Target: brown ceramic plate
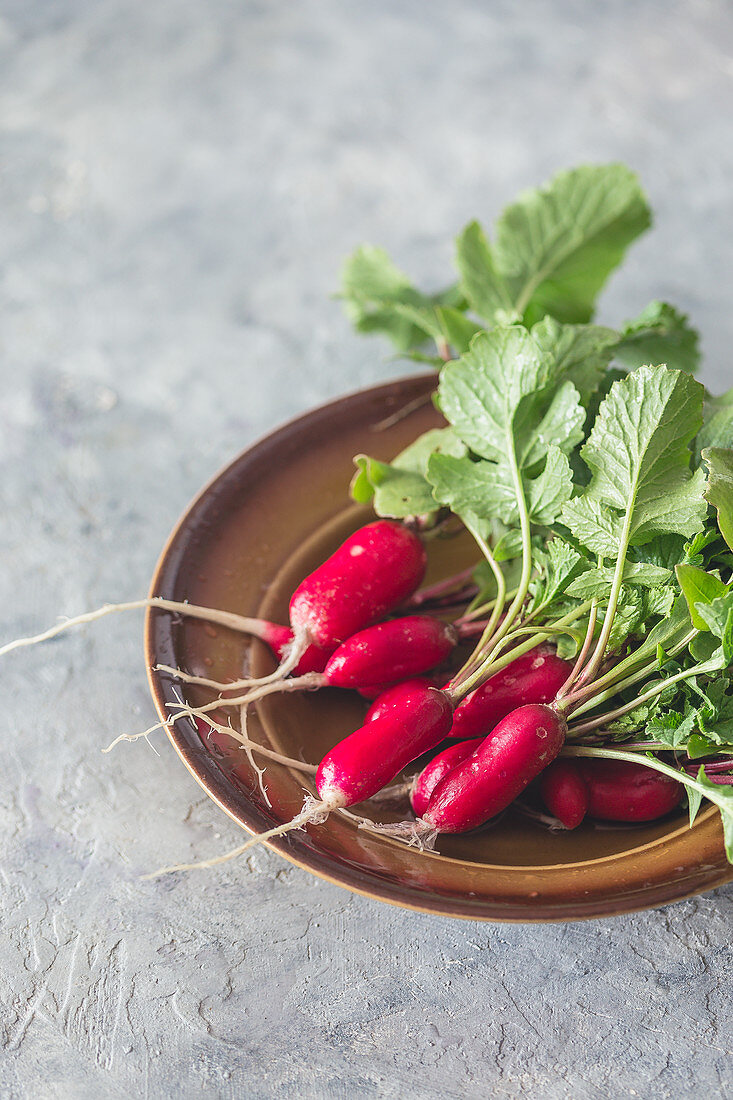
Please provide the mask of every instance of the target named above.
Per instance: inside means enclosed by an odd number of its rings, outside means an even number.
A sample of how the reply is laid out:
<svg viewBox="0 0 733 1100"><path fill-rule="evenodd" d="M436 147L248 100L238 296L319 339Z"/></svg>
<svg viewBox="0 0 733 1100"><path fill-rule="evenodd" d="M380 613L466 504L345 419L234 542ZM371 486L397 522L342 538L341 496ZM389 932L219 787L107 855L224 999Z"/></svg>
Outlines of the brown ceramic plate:
<svg viewBox="0 0 733 1100"><path fill-rule="evenodd" d="M718 814L711 807L690 830L682 814L641 828L602 830L586 824L574 832L553 835L512 811L488 831L441 839L437 853L423 853L357 829L353 822L336 813L325 824L273 840L270 846L296 864L352 890L411 909L464 918L503 921L563 921L630 912L670 902L731 881L733 873L725 858ZM388 459L440 419L427 399L435 378L430 374L384 385L345 397L289 423L238 457L192 503L165 547L151 586L151 594L287 623L288 599L296 584L369 515L347 501L353 454L364 451ZM203 743L192 723L182 719L169 734L182 760L207 793L242 827L256 834L291 818L300 808L309 778L278 765L268 766L268 808L241 753L227 737ZM330 691L265 699L250 722L250 733L291 757L316 763L327 749L361 723L366 704L348 692ZM256 676L274 667L263 646L226 630L152 610L146 622L146 653L148 668L160 662L223 681L238 678L246 661ZM432 542L429 579L456 571L456 556L474 559L469 544ZM174 681L162 674L150 673L151 690L161 716L176 698ZM412 404L418 407L391 426L375 429L391 412ZM202 688L190 693L200 703L213 697ZM400 806L391 815L380 812L383 819L400 819Z"/></svg>

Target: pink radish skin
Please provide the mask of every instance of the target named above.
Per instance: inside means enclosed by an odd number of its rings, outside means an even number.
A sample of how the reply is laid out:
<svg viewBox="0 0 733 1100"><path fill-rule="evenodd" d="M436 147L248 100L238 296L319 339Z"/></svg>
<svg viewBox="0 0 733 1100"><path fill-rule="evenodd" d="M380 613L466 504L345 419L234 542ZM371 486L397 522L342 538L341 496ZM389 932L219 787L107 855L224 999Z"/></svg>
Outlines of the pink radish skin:
<svg viewBox="0 0 733 1100"><path fill-rule="evenodd" d="M290 601L290 621L296 635L303 634L316 644L325 648L334 647L398 606L420 586L426 571L426 554L419 537L400 524L381 519L363 527L350 536L332 555L297 587Z"/></svg>
<svg viewBox="0 0 733 1100"><path fill-rule="evenodd" d="M500 721L518 707L526 704L551 702L570 674L572 665L559 658L553 650L547 647L539 647L519 657L510 665L498 672L463 700L456 708L451 737L463 740L487 735Z"/></svg>
<svg viewBox="0 0 733 1100"><path fill-rule="evenodd" d="M262 630L258 636L275 654L282 662L287 657L289 648L293 645L294 637L293 631L288 627L261 620ZM290 675L301 675L311 672L323 672L333 652L333 647L323 648L314 644L309 644Z"/></svg>
<svg viewBox="0 0 733 1100"><path fill-rule="evenodd" d="M443 662L456 646L456 634L451 624L425 616L407 616L375 625L355 634L337 648L328 661L323 673L325 680L330 686L356 688L414 676Z"/></svg>
<svg viewBox="0 0 733 1100"><path fill-rule="evenodd" d="M589 791L588 815L598 819L622 822L639 822L650 821L665 815L677 807L682 797L683 785L672 778L640 764L610 759L594 758L577 758L577 764Z"/></svg>
<svg viewBox="0 0 733 1100"><path fill-rule="evenodd" d="M363 698L373 703L377 701L380 696L390 691L394 688L407 681L403 678L395 681L367 686L362 686L356 689ZM411 678L435 687L443 687L445 676L430 675ZM371 707L366 720L370 720L369 715Z"/></svg>
<svg viewBox="0 0 733 1100"><path fill-rule="evenodd" d="M576 761L561 759L551 764L542 774L540 781L540 792L546 808L570 831L580 825L589 810L589 788Z"/></svg>
<svg viewBox="0 0 733 1100"><path fill-rule="evenodd" d="M456 767L435 787L422 820L439 833L454 833L467 831L479 826L506 808L559 753L563 745L567 731L565 719L552 708L543 704L529 704L519 708L503 718L472 754Z"/></svg>
<svg viewBox="0 0 733 1100"><path fill-rule="evenodd" d="M482 742L482 737L466 741L462 741L450 746L441 752L431 760L415 779L410 795L410 800L413 810L418 817L422 816L427 809L433 792L435 788L449 772L474 752Z"/></svg>
<svg viewBox="0 0 733 1100"><path fill-rule="evenodd" d="M410 687L429 686L440 687L440 680L432 677L420 677L407 679L396 684L383 685L366 714L364 720L364 724L382 716L396 706L400 705L404 689ZM365 694L364 689L360 689L360 693Z"/></svg>
<svg viewBox="0 0 733 1100"><path fill-rule="evenodd" d="M323 758L317 772L316 783L319 797L331 807L347 807L374 796L414 759L433 748L442 741L450 730L453 708L450 698L438 688L420 685L400 686L402 697L400 703L389 712L360 728L340 742Z"/></svg>

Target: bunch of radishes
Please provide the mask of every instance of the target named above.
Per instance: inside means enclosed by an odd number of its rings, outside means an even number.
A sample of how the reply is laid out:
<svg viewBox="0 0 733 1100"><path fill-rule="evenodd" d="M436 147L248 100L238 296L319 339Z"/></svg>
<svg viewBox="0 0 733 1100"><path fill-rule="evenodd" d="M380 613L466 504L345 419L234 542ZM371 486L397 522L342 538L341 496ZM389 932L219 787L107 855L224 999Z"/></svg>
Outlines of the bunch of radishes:
<svg viewBox="0 0 733 1100"><path fill-rule="evenodd" d="M682 787L677 781L642 770L641 784L634 764L595 760L554 762L565 744L570 703L566 692L580 671L538 639L530 650L510 649L499 672L489 660L467 685L465 674L491 647L492 637L483 637L477 651L442 688L425 675L448 659L470 618L460 619L458 628L432 616L397 614L422 582L427 564L424 542L414 530L393 521L378 520L354 532L336 552L298 586L290 602L290 652L271 640L272 649L282 657L298 658L295 678L287 681L270 678L241 697L215 700L210 707L245 706L274 691L331 686L354 688L369 696L379 691L361 727L337 744L320 762L314 779L318 796L292 824L296 827L322 820L322 814L350 807L378 796L411 762L435 750L450 737L452 743L437 753L413 779L409 797L418 820L395 826L375 826L382 833L432 848L436 835L473 830L501 813L543 772L541 791L546 806L566 829L576 827L587 813L600 819L643 822L671 811L680 801ZM179 716L194 713L200 718L208 709L180 707Z"/></svg>

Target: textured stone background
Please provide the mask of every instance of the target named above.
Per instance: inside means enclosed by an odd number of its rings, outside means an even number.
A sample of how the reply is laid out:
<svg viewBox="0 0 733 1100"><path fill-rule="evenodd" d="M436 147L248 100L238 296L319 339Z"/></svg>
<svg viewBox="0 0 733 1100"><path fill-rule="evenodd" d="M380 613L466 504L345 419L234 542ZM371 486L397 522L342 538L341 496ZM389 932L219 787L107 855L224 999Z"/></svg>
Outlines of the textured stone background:
<svg viewBox="0 0 733 1100"><path fill-rule="evenodd" d="M362 238L384 244L426 284L443 280L452 233L473 215L489 218L520 188L578 160L621 158L640 169L657 213L657 229L640 244L604 298L603 320L618 320L658 294L688 308L703 332L710 386L730 385L733 12L725 0L491 3L424 0L154 0L0 0L0 270L2 398L0 402L0 596L4 637L32 631L64 614L144 593L163 539L187 501L217 468L258 435L315 402L405 369L385 359L386 349L354 338L330 296L342 255ZM104 758L98 748L120 730L141 728L152 716L142 671L139 618L122 617L3 661L0 994L0 1096L89 1100L111 1097L510 1097L565 1098L731 1096L731 890L634 917L559 927L479 926L417 916L355 897L299 872L265 850L216 871L140 884L138 872L183 857L204 857L236 843L241 834L200 793L162 740L159 756L140 744Z"/></svg>

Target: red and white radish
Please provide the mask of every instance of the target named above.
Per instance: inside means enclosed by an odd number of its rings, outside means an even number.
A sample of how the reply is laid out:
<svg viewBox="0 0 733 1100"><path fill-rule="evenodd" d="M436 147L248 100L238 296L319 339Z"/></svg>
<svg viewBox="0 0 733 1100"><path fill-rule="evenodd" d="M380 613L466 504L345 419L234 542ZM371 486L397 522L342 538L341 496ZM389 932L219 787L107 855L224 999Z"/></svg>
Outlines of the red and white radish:
<svg viewBox="0 0 733 1100"><path fill-rule="evenodd" d="M366 724L336 745L321 761L316 778L318 794L325 804L333 808L346 807L367 799L376 794L413 760L432 749L442 741L450 730L454 706L447 694L435 687L415 683L399 686L393 690L401 693L401 701L388 712Z"/></svg>
<svg viewBox="0 0 733 1100"><path fill-rule="evenodd" d="M566 829L571 830L579 826L588 812L589 800L589 788L576 761L557 759L542 774L540 780L540 793L546 807L562 824Z"/></svg>
<svg viewBox="0 0 733 1100"><path fill-rule="evenodd" d="M427 809L434 789L454 768L474 752L482 742L482 737L470 740L457 742L436 755L414 779L410 793L410 801L413 811L420 818Z"/></svg>
<svg viewBox="0 0 733 1100"><path fill-rule="evenodd" d="M487 735L501 719L522 705L551 702L559 689L565 682L572 668L571 664L563 660L550 647L542 646L518 657L512 663L492 676L480 687L464 698L455 710L451 737L458 739L469 739Z"/></svg>
<svg viewBox="0 0 733 1100"><path fill-rule="evenodd" d="M427 561L424 547L418 536L403 525L387 520L378 520L357 530L320 566L297 586L290 602L290 620L294 633L322 647L336 646L398 606L418 588L424 577Z"/></svg>
<svg viewBox="0 0 733 1100"><path fill-rule="evenodd" d="M238 697L215 701L200 708L204 712L222 704L230 706L248 704L273 693L315 689L323 687L358 688L381 682L390 673L405 680L442 663L453 650L458 639L451 624L426 616L408 616L380 623L359 632L337 647L327 662L323 672L312 672L296 678L267 684ZM180 714L186 713L187 708L181 703Z"/></svg>
<svg viewBox="0 0 733 1100"><path fill-rule="evenodd" d="M611 759L595 758L577 758L576 763L588 789L588 815L602 820L625 822L641 822L654 820L667 814L677 807L682 797L684 786L672 777L651 769L645 765Z"/></svg>
<svg viewBox="0 0 733 1100"><path fill-rule="evenodd" d="M519 708L503 718L472 754L455 767L434 788L427 808L418 823L423 833L458 833L476 828L506 808L559 753L564 743L567 727L564 716L545 704L529 704Z"/></svg>
<svg viewBox="0 0 733 1100"><path fill-rule="evenodd" d="M386 713L390 710L401 705L404 688L421 685L426 686L441 687L440 678L428 676L422 676L401 681L396 684L382 685L381 689L374 699L365 716L364 720L365 724ZM360 689L360 694L365 694L364 689Z"/></svg>
<svg viewBox="0 0 733 1100"><path fill-rule="evenodd" d="M451 625L435 618L414 615L394 619L372 626L353 635L336 649L325 666L323 675L328 685L350 688L400 680L430 669L441 663L451 654L457 643L457 633Z"/></svg>

